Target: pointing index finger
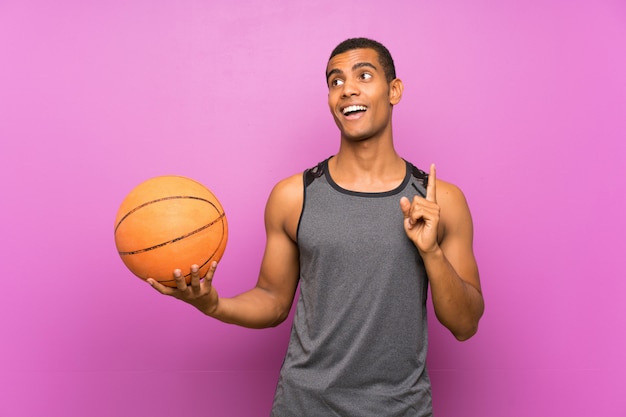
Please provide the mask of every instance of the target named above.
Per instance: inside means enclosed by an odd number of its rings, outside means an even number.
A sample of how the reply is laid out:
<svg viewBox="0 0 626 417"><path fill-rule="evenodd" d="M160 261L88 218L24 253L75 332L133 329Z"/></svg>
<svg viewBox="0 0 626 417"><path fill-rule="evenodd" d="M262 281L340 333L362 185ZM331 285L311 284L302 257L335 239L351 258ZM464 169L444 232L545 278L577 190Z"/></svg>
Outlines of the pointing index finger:
<svg viewBox="0 0 626 417"><path fill-rule="evenodd" d="M426 196L426 200L434 202L436 202L436 168L434 163L433 162L430 166L430 170L428 180Z"/></svg>

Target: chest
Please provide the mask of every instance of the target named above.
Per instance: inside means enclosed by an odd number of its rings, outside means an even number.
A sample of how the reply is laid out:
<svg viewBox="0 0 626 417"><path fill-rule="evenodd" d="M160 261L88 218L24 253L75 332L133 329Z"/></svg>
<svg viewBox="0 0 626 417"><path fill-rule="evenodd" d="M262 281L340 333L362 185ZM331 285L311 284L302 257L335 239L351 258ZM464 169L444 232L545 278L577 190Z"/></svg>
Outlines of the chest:
<svg viewBox="0 0 626 417"><path fill-rule="evenodd" d="M403 215L399 206L400 196L372 196L360 194L346 194L330 190L318 190L312 189L307 194L298 229L298 244L301 250L311 253L322 253L335 257L341 256L347 259L388 250L396 251L409 243L403 228Z"/></svg>

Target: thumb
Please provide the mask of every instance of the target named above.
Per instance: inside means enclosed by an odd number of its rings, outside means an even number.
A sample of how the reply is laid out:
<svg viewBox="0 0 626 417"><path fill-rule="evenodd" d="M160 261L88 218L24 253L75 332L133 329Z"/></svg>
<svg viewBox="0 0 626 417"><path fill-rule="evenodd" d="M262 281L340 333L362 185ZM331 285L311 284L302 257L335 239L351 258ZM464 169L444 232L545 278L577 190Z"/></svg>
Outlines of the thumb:
<svg viewBox="0 0 626 417"><path fill-rule="evenodd" d="M411 204L408 198L404 196L400 199L400 207L402 211L405 218L408 217L409 217L409 213L411 205Z"/></svg>
<svg viewBox="0 0 626 417"><path fill-rule="evenodd" d="M409 199L407 197L403 196L400 200L400 207L403 213L404 219L404 225L406 229L407 230L408 230L412 229L414 225L414 221L411 220L410 215L411 203Z"/></svg>
<svg viewBox="0 0 626 417"><path fill-rule="evenodd" d="M171 295L172 291L171 288L165 286L158 282L152 278L147 278L146 281L150 286L160 293L166 295Z"/></svg>

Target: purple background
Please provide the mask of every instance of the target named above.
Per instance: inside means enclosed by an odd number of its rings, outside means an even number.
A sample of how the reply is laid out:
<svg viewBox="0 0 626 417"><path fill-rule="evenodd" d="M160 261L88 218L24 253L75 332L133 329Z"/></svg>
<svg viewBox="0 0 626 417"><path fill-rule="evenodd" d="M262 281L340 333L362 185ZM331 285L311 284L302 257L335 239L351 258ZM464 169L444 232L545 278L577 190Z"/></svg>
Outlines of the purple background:
<svg viewBox="0 0 626 417"><path fill-rule="evenodd" d="M254 286L264 244L263 211L267 195L278 180L309 167L338 150L338 134L327 108L324 70L329 53L338 42L352 36L372 36L389 46L405 86L404 98L394 113L395 143L403 156L424 168L437 162L439 177L459 185L465 192L475 220L475 245L486 301L486 312L476 337L460 344L431 316L430 368L437 417L626 416L626 345L624 175L626 116L626 3L620 0L528 1L265 1L66 1L0 0L0 152L3 283L0 292L0 416L267 416L290 329L290 321L272 330L246 330L210 320L187 305L160 296L127 271L114 250L113 221L122 198L138 183L155 175L180 174L202 181L220 197L230 221L230 241L214 282L222 295L233 295Z"/></svg>

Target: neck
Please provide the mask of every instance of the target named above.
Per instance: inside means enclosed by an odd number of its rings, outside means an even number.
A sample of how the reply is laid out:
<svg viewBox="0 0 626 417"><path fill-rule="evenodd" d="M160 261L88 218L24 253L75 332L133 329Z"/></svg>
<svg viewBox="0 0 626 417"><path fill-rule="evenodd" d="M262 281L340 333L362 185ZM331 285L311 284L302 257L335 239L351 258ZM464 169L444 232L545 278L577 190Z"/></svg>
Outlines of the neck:
<svg viewBox="0 0 626 417"><path fill-rule="evenodd" d="M342 141L339 152L329 161L329 170L334 181L344 188L355 191L370 192L379 192L391 190L398 186L404 178L406 173L406 165L404 161L398 154L390 142L372 141L368 140L357 142Z"/></svg>

